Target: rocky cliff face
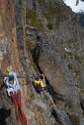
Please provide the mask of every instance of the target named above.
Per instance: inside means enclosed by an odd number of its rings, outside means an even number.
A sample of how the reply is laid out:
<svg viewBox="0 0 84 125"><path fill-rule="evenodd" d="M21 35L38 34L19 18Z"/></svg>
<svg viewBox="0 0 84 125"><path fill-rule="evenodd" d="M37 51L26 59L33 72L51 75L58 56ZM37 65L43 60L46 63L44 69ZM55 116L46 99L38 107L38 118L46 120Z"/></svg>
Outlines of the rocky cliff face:
<svg viewBox="0 0 84 125"><path fill-rule="evenodd" d="M25 70L23 65L21 61L20 60L21 56L23 56L23 60L25 58L26 54L25 44L24 40L25 36L24 38L25 33L24 26L23 26L25 22L24 8L25 8L25 0L24 2L22 1L12 2L12 0L6 0L8 1L3 0L5 1L0 1L0 73L7 73L7 75L10 71L14 70L17 74L21 75L25 75ZM4 87L2 87L3 81L3 79L0 79L1 80L0 85L0 91L1 95L0 100L0 124L6 125L7 124L11 125L16 124L20 124L19 118L18 117L16 121L15 110L15 109L13 104L10 99L10 98L7 97L6 88ZM22 88L22 102L25 102L22 105L22 106L25 111L25 107L26 93L26 88L24 85ZM27 82L23 79L19 79L21 84L25 84ZM20 50L23 50L24 56L22 53L20 57L19 51L20 53L19 49L20 47ZM20 46L18 43L20 40ZM17 15L19 12L19 16ZM24 66L26 62L27 61L25 61ZM21 35L22 37L19 36ZM21 47L22 45L22 49ZM24 96L23 94L24 92ZM23 5L24 3L24 6Z"/></svg>
<svg viewBox="0 0 84 125"><path fill-rule="evenodd" d="M69 7L66 7L62 0L58 1L53 0L45 1L37 0L36 2L32 1L27 1L27 27L26 34L28 35L27 40L27 44L30 44L29 48L31 53L32 53L33 59L39 71L44 73L49 84L50 84L54 91L55 100L56 106L60 109L62 109L72 117L69 118L75 119L73 118L81 117L83 112L82 111L81 106L83 99L81 95L82 93L83 95L83 83L84 79L83 77L84 73L83 68L84 68L83 64L84 64L83 54L84 44L83 39L84 29L80 24L78 15L73 13ZM78 123L71 123L76 125ZM80 124L82 124L80 119Z"/></svg>
<svg viewBox="0 0 84 125"><path fill-rule="evenodd" d="M45 1L39 0L16 0L18 1L12 0L4 0L0 2L0 73L8 73L13 70L19 75L24 76L32 76L33 73L36 72L44 73L46 77L46 83L50 86L51 90L50 94L45 92L43 100L38 93L37 94L32 85L33 77L29 79L19 79L20 84L22 89L22 108L24 111L27 121L28 125L69 125L84 125L84 118L83 114L84 110L84 96L83 98L84 92L83 88L84 76L84 60L83 56L84 44L83 39L84 41L84 28L80 24L78 15L73 13L70 8L66 7L62 0L57 1L53 0L43 0ZM0 78L1 83L0 84L0 114L0 125L21 125L20 121L16 113L13 103L7 95L6 88L2 86L3 82L3 78Z"/></svg>

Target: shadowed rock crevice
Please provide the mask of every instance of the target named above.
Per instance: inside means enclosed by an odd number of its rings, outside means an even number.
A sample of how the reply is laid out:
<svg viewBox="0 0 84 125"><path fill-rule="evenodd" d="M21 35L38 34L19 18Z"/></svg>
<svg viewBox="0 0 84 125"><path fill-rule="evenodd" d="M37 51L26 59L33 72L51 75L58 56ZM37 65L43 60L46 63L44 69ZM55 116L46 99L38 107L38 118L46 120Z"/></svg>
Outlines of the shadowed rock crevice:
<svg viewBox="0 0 84 125"><path fill-rule="evenodd" d="M9 116L10 118L11 113L11 109L7 109L7 111L3 106L0 110L0 125L7 125L7 120L6 120Z"/></svg>
<svg viewBox="0 0 84 125"><path fill-rule="evenodd" d="M40 56L41 47L37 44L36 46L32 51L32 56L35 63L40 71L41 71L41 70L38 64Z"/></svg>

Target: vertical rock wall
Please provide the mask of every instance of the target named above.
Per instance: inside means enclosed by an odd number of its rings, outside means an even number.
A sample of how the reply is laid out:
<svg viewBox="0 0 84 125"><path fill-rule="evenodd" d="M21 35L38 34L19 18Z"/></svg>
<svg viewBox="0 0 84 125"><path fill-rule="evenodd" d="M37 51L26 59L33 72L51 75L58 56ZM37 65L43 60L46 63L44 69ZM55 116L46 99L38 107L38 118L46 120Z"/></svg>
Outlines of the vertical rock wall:
<svg viewBox="0 0 84 125"><path fill-rule="evenodd" d="M25 19L26 21L25 12L25 1L21 1L21 4L19 0L18 1L6 0L0 0L0 73L4 73L8 74L9 72L13 70L14 71L19 75L25 75L25 70L24 72L23 64L21 64L20 59L24 58L24 57L26 54L25 44L24 40L25 36L25 31L23 26L25 26ZM10 98L7 97L6 89L5 87L1 87L3 83L3 78L0 78L1 82L0 83L1 90L0 90L2 95L0 99L1 104L0 107L1 107L0 111L2 111L4 115L2 115L2 119L0 124L4 124L5 125L7 122L7 125L20 125L20 122L16 115L14 106L10 99ZM24 113L25 113L25 109L26 91L26 87L22 85L26 83L25 79L19 79L20 84L21 83L22 93L22 108L24 109ZM19 57L19 54L21 49L22 49L22 52ZM21 58L20 58L22 53L22 55L25 55ZM6 113L8 113L7 115L6 117ZM18 8L21 7L23 8ZM21 43L20 45L18 44ZM24 92L24 96L23 94ZM3 120L4 118L4 122ZM20 15L17 15L18 14ZM7 118L9 119L6 119Z"/></svg>

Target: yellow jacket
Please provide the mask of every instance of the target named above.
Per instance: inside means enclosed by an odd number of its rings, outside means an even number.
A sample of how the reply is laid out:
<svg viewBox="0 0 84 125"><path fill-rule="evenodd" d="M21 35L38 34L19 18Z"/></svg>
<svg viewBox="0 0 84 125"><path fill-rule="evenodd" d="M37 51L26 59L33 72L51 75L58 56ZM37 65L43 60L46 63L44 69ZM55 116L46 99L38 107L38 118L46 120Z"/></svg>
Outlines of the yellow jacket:
<svg viewBox="0 0 84 125"><path fill-rule="evenodd" d="M40 85L41 87L45 87L45 85L42 80L35 80L33 81L37 84L35 85Z"/></svg>

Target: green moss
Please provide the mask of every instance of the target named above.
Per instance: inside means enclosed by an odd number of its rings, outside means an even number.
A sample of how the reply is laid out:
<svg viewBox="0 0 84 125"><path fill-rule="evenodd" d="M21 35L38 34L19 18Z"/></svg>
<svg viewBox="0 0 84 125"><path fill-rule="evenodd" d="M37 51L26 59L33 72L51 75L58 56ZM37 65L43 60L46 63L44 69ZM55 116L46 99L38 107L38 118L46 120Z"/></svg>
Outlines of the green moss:
<svg viewBox="0 0 84 125"><path fill-rule="evenodd" d="M64 59L67 59L68 56L71 60L73 58L73 54L70 52L65 52L64 55Z"/></svg>
<svg viewBox="0 0 84 125"><path fill-rule="evenodd" d="M72 54L74 53L68 52L65 53L69 56L67 57L70 57L72 59L74 55Z"/></svg>
<svg viewBox="0 0 84 125"><path fill-rule="evenodd" d="M34 48L35 47L34 44L32 44L27 38L26 41L26 46L29 51L32 51Z"/></svg>
<svg viewBox="0 0 84 125"><path fill-rule="evenodd" d="M67 57L66 53L64 53L64 59L68 58Z"/></svg>
<svg viewBox="0 0 84 125"><path fill-rule="evenodd" d="M80 88L79 85L75 85L75 87Z"/></svg>
<svg viewBox="0 0 84 125"><path fill-rule="evenodd" d="M49 21L52 22L54 24L55 28L58 28L59 26L60 22L62 22L68 19L68 18L64 12L63 10L62 12L60 8L50 8L47 13L44 14L47 19L48 23ZM54 20L55 20L55 21L54 22Z"/></svg>
<svg viewBox="0 0 84 125"><path fill-rule="evenodd" d="M77 39L74 37L72 38L67 41L66 40L66 44L69 45L67 46L75 49L78 49Z"/></svg>
<svg viewBox="0 0 84 125"><path fill-rule="evenodd" d="M3 54L0 50L0 61L4 60L3 59Z"/></svg>
<svg viewBox="0 0 84 125"><path fill-rule="evenodd" d="M36 17L36 12L34 10L28 9L27 10L27 17L35 19Z"/></svg>
<svg viewBox="0 0 84 125"><path fill-rule="evenodd" d="M12 65L11 65L6 68L7 72L10 72L8 73L12 72L13 68L12 70Z"/></svg>
<svg viewBox="0 0 84 125"><path fill-rule="evenodd" d="M41 0L39 2L42 9L46 11L44 11L44 16L46 17L47 21L52 21L55 27L57 28L59 26L60 22L62 22L68 19L68 15L67 14L69 10L68 8L67 10L67 7L61 3L56 1L55 1L53 5L53 2L49 1Z"/></svg>
<svg viewBox="0 0 84 125"><path fill-rule="evenodd" d="M54 1L54 4L52 1L48 0L49 1L43 0L38 0L39 3L41 8L43 11L43 13L49 24L49 22L52 22L54 28L58 29L59 26L61 22L68 20L69 16L68 15L71 10L66 7L63 3L58 1Z"/></svg>
<svg viewBox="0 0 84 125"><path fill-rule="evenodd" d="M68 43L75 43L77 40L78 39L72 38L68 40Z"/></svg>
<svg viewBox="0 0 84 125"><path fill-rule="evenodd" d="M80 62L80 57L76 55L74 57L76 58L74 59Z"/></svg>
<svg viewBox="0 0 84 125"><path fill-rule="evenodd" d="M72 70L72 66L73 65L69 64L68 65L69 70Z"/></svg>
<svg viewBox="0 0 84 125"><path fill-rule="evenodd" d="M39 19L38 18L36 13L37 12L31 9L27 9L27 14L26 12L27 20L27 24L28 24L40 30L44 29L43 28L42 21Z"/></svg>
<svg viewBox="0 0 84 125"><path fill-rule="evenodd" d="M49 28L50 30L53 29L53 24L50 23L46 26L48 26L48 30Z"/></svg>
<svg viewBox="0 0 84 125"><path fill-rule="evenodd" d="M70 58L71 59L75 59L73 60L80 62L78 63L82 63L82 58L79 56L70 52L65 52L64 55L64 59Z"/></svg>

